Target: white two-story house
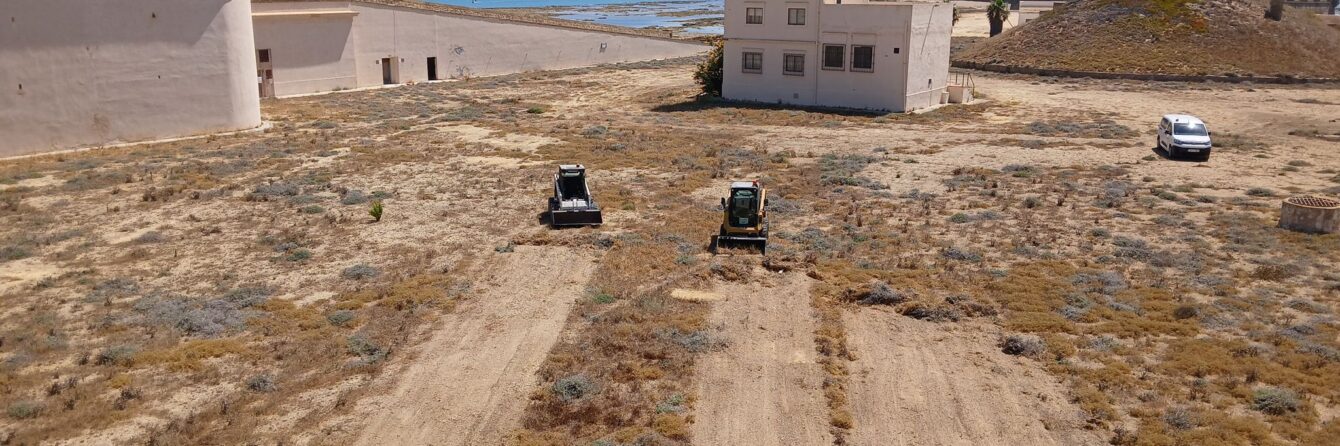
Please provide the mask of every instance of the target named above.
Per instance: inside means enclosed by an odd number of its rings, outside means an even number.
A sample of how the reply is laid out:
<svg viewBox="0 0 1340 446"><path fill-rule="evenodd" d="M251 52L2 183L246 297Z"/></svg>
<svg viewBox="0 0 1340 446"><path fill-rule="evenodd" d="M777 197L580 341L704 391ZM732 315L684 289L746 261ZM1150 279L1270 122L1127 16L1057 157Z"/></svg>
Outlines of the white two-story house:
<svg viewBox="0 0 1340 446"><path fill-rule="evenodd" d="M862 0L725 0L723 97L734 100L907 112L939 104L948 79L952 9L951 3L915 3Z"/></svg>

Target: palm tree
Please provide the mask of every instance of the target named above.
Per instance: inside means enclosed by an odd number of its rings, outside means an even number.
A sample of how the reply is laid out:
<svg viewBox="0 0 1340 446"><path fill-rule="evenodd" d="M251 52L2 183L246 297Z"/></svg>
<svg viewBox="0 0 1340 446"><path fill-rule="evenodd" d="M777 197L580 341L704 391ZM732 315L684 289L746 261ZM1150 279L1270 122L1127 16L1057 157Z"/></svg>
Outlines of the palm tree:
<svg viewBox="0 0 1340 446"><path fill-rule="evenodd" d="M1001 33L1003 29L1003 22L1009 18L1009 4L1004 0L991 0L987 10L987 14L990 25L990 36L995 36Z"/></svg>

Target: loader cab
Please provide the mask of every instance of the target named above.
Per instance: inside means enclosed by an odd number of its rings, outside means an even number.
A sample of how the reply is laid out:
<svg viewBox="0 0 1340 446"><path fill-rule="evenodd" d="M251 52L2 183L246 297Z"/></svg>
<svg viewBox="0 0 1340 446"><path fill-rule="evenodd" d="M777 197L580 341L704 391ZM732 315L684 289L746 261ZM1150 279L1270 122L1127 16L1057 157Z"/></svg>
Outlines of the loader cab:
<svg viewBox="0 0 1340 446"><path fill-rule="evenodd" d="M732 182L729 197L722 199L722 207L726 212L727 226L733 228L754 228L759 225L765 201L762 190L756 182Z"/></svg>
<svg viewBox="0 0 1340 446"><path fill-rule="evenodd" d="M748 187L733 188L726 204L729 216L729 225L736 227L751 227L757 224L759 201L758 192L756 188Z"/></svg>
<svg viewBox="0 0 1340 446"><path fill-rule="evenodd" d="M558 187L562 201L573 200L588 200L584 166L580 165L562 165L559 170L558 177Z"/></svg>

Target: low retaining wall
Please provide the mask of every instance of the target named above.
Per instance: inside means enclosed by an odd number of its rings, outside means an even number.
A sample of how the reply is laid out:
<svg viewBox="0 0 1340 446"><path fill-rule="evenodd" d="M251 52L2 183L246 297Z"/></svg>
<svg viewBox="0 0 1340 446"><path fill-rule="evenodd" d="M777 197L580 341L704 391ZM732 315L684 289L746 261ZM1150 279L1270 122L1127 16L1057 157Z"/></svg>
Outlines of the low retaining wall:
<svg viewBox="0 0 1340 446"><path fill-rule="evenodd" d="M1257 76L1193 75L1154 74L1099 72L1041 68L979 63L959 60L953 60L950 65L957 68L978 70L1001 73L1022 74L1059 77L1156 81L1187 82L1217 82L1240 83L1246 82L1268 84L1340 83L1340 78L1265 77Z"/></svg>

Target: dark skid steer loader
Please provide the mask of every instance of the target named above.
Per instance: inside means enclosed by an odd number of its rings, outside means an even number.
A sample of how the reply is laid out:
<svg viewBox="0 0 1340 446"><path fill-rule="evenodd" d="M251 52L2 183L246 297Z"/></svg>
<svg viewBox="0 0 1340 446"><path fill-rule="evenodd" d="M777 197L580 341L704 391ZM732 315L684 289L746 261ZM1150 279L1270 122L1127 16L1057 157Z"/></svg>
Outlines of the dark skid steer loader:
<svg viewBox="0 0 1340 446"><path fill-rule="evenodd" d="M548 211L551 227L569 226L598 225L603 223L602 213L592 197L586 183L585 168L582 164L575 165L560 165L557 173L554 177L554 196L549 199L549 207Z"/></svg>
<svg viewBox="0 0 1340 446"><path fill-rule="evenodd" d="M731 183L729 197L722 198L722 206L724 218L718 234L711 243L712 252L716 253L719 247L753 246L761 253L766 254L768 234L768 227L766 211L766 189L760 186L757 181L737 181Z"/></svg>

